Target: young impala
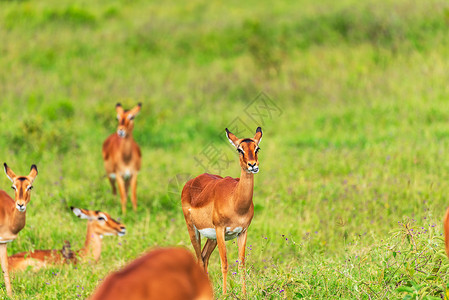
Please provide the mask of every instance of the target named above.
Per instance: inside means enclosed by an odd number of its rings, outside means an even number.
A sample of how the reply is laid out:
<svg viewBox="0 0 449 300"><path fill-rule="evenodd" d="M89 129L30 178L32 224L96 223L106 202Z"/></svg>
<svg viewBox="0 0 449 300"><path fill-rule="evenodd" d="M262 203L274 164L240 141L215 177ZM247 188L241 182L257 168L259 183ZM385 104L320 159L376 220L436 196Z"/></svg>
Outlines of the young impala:
<svg viewBox="0 0 449 300"><path fill-rule="evenodd" d="M262 135L262 130L258 126L254 138L239 139L226 128L227 138L240 154L241 178L222 177L205 173L187 182L184 187L181 195L182 207L190 238L199 262L206 271L210 255L218 244L223 278L223 293L226 293L226 281L228 268L225 241L238 237L239 261L239 268L242 272L242 291L246 294L245 271L245 248L247 237L247 230L251 222L254 213L253 196L254 176L259 170L259 164L257 156ZM208 239L201 251L201 235Z"/></svg>
<svg viewBox="0 0 449 300"><path fill-rule="evenodd" d="M112 187L112 193L116 195L115 181L117 181L120 195L122 210L125 214L126 210L126 205L129 186L131 186L131 199L134 211L137 209L137 196L136 192L137 186L137 174L141 167L141 151L138 145L133 138L132 133L134 125L134 119L142 107L140 103L130 110L124 110L119 102L116 106L118 124L117 132L108 137L103 144L102 153L106 172Z"/></svg>
<svg viewBox="0 0 449 300"><path fill-rule="evenodd" d="M207 275L201 267L196 262L194 257L188 250L181 248L160 248L152 251L135 260L120 270L109 275L91 296L91 300L174 300L213 300L213 290Z"/></svg>
<svg viewBox="0 0 449 300"><path fill-rule="evenodd" d="M16 239L19 232L24 228L26 219L26 207L30 200L32 185L38 173L36 165L32 165L30 172L27 176L17 176L4 162L4 169L7 176L12 181L12 187L15 192L15 200L10 197L5 191L0 190L0 259L5 282L6 289L8 296L12 296L12 292L8 270L7 247L7 243L11 242Z"/></svg>
<svg viewBox="0 0 449 300"><path fill-rule="evenodd" d="M104 212L82 209L71 207L74 214L80 218L88 220L87 225L87 232L84 247L76 252L79 255L76 255L68 249L71 246L66 244L63 250L36 250L28 252L21 252L8 257L8 262L11 270L23 270L30 266L35 270L50 265L61 264L72 261L76 262L77 256L82 259L85 258L91 258L96 261L100 260L102 240L103 235L117 235L122 236L126 233L125 226L110 217L110 215Z"/></svg>

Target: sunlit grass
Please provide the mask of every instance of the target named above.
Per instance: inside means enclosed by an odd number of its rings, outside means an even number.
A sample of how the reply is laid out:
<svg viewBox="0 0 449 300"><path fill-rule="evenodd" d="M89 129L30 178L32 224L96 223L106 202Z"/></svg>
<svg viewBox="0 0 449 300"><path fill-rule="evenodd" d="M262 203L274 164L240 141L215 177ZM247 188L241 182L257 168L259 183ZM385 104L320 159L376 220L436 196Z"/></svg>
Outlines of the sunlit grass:
<svg viewBox="0 0 449 300"><path fill-rule="evenodd" d="M27 215L27 225L7 250L11 253L33 249L61 248L65 239L71 241L73 250L83 247L86 224L71 214L70 206L104 210L127 225L126 237L105 237L101 261L94 265L86 263L12 275L12 284L16 299L85 299L107 273L120 267L152 247L174 245L191 248L180 206L180 189L187 178L206 172L195 158L205 159L204 150L211 145L230 162L219 168L205 162L210 172L237 177L240 172L235 152L224 138L224 129L242 121L250 137L259 125L264 133L259 159L261 171L255 177L255 216L248 232L247 282L249 299L344 298L368 298L439 297L446 293L447 263L442 251L441 222L447 203L449 163L445 156L448 148L449 90L448 4L443 1L424 1L410 5L409 1L323 1L210 3L205 1L150 3L146 1L45 1L0 1L0 121L2 125L0 156L17 174L25 174L33 162L40 168ZM138 183L138 212L122 215L118 198L111 195L101 159L101 143L116 127L114 106L119 101L127 108L143 101L142 111L136 118L134 136L142 147L143 158ZM229 274L229 298L243 298L237 266L237 247L231 240L228 244ZM221 297L222 281L218 251L212 254L209 271L217 297ZM262 102L248 106L262 91L278 106L276 111L264 111ZM4 175L0 187L8 192L10 183ZM405 230L404 224L421 232L415 235Z"/></svg>

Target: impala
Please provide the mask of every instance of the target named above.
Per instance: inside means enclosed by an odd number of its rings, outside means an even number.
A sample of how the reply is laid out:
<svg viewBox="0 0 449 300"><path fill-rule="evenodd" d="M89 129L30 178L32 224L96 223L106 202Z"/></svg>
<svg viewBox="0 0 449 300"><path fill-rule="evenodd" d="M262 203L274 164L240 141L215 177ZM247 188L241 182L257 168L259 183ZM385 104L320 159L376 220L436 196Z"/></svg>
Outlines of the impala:
<svg viewBox="0 0 449 300"><path fill-rule="evenodd" d="M72 207L71 208L74 214L82 219L87 219L87 232L84 247L76 252L78 257L82 258L92 258L96 261L100 260L102 240L103 235L116 235L123 236L126 232L125 226L112 218L107 213L99 211L94 211ZM49 250L36 250L28 252L21 252L8 257L8 260L11 270L23 270L30 266L36 270L49 265L62 264L69 261L76 262L76 255L69 250L70 245L67 241L62 250L51 249Z"/></svg>
<svg viewBox="0 0 449 300"><path fill-rule="evenodd" d="M445 241L445 247L447 256L449 257L449 208L448 208L445 215L444 222Z"/></svg>
<svg viewBox="0 0 449 300"><path fill-rule="evenodd" d="M262 135L262 130L258 126L254 138L239 139L226 128L226 136L239 153L239 158L241 169L241 178L224 177L205 173L188 181L184 186L181 197L182 207L190 238L192 244L199 262L204 268L206 272L210 255L218 244L223 280L223 293L226 293L226 283L228 267L225 241L238 237L239 269L242 273L242 291L246 294L245 271L245 248L247 237L247 230L251 222L254 213L253 196L254 176L259 170L259 164L257 156ZM208 239L201 251L201 239L200 234Z"/></svg>
<svg viewBox="0 0 449 300"><path fill-rule="evenodd" d="M30 200L32 185L38 173L36 165L32 165L30 172L27 176L17 176L4 162L4 169L7 176L12 181L12 187L15 192L15 201L4 191L0 189L0 259L5 282L6 289L8 296L12 296L12 292L8 270L7 247L7 243L11 242L16 239L19 232L24 228L26 220L26 207Z"/></svg>
<svg viewBox="0 0 449 300"><path fill-rule="evenodd" d="M119 125L116 132L108 137L103 144L102 150L102 154L107 175L112 187L112 193L116 196L116 191L115 182L117 181L120 195L122 210L125 214L126 210L126 205L129 186L131 186L131 199L134 211L137 209L137 174L141 167L141 151L138 145L133 138L132 133L134 126L134 119L142 107L140 103L130 110L124 110L119 102L116 106L117 117Z"/></svg>
<svg viewBox="0 0 449 300"><path fill-rule="evenodd" d="M127 265L123 269L109 275L91 296L90 300L157 300L161 299L168 300L213 300L213 290L207 275L201 267L196 262L194 257L188 250L181 248L160 248L152 251L135 260Z"/></svg>

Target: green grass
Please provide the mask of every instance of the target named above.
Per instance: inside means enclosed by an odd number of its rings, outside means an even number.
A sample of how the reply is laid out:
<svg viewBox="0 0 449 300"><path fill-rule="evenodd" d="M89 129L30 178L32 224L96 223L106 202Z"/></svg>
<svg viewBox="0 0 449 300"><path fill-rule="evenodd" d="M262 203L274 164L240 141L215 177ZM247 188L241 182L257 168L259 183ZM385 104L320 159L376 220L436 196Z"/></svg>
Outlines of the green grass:
<svg viewBox="0 0 449 300"><path fill-rule="evenodd" d="M105 237L102 261L14 274L12 280L15 299L75 299L88 297L102 278L154 246L182 245L192 250L181 211L179 192L187 178L206 172L195 159L204 159L203 150L216 146L222 159L231 161L218 168L208 164L208 171L236 177L240 173L236 154L224 137L224 128L242 122L252 131L244 134L252 136L257 126L262 126L264 134L259 158L261 171L255 176L255 215L248 235L248 299L317 299L440 298L447 291L448 265L443 251L442 220L447 204L449 165L446 152L449 147L449 46L449 4L436 0L412 3L406 0L370 1L294 1L267 3L255 1L208 2L204 1L150 3L146 1L45 1L0 1L0 162L6 161L17 174L25 174L34 162L39 170L28 211L26 226L7 250L11 253L33 249L61 248L64 240L70 240L74 249L82 247L86 225L69 211L70 205L106 211L127 225L128 233L123 237ZM136 119L134 134L143 151L143 165L138 181L138 213L121 214L119 199L111 195L101 159L101 143L116 127L114 106L118 101L128 108L142 101L142 111ZM229 244L229 298L243 298L236 265L237 247L232 240ZM209 270L217 298L223 298L218 250L212 254ZM272 114L260 119L261 99L250 105L262 91L278 106ZM0 187L10 192L8 179L3 175Z"/></svg>

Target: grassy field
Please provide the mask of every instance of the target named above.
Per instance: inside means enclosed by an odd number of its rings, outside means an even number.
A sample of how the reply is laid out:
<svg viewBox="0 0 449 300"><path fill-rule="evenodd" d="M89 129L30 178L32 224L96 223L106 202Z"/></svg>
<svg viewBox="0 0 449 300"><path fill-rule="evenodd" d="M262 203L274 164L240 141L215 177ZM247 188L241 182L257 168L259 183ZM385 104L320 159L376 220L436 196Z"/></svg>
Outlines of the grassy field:
<svg viewBox="0 0 449 300"><path fill-rule="evenodd" d="M27 225L8 247L8 254L33 249L61 248L64 240L70 240L75 250L83 246L86 224L71 213L69 206L104 210L127 225L126 237L105 237L101 261L13 274L14 299L86 299L103 277L153 247L175 245L191 248L180 205L180 191L186 179L206 171L236 177L240 174L237 154L225 139L224 127L239 129L238 137L252 137L258 125L265 131L259 156L260 171L255 177L255 215L248 234L247 281L249 299L386 299L439 299L448 293L448 262L443 249L442 224L449 188L449 162L446 151L449 147L449 5L445 0L413 1L401 0L373 1L216 1L66 1L0 1L0 162L6 162L18 174L27 174L33 162L39 169L27 215ZM134 135L143 150L143 164L138 181L138 211L122 215L118 197L113 197L103 169L101 143L116 128L115 105L119 101L125 108L143 102L141 113L136 117ZM221 296L221 272L217 249L212 255L209 271L217 298L246 298L241 293L236 263L237 247L233 241L227 243L230 265L228 297ZM0 188L12 193L7 177L1 176ZM2 297L6 297L3 277L0 286Z"/></svg>

